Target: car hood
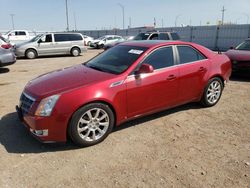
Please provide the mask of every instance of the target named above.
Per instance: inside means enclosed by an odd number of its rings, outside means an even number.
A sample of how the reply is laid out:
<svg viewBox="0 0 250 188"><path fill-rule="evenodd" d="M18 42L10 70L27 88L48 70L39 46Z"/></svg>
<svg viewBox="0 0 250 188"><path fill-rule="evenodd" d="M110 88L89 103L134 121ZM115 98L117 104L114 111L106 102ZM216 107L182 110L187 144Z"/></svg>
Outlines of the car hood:
<svg viewBox="0 0 250 188"><path fill-rule="evenodd" d="M242 50L229 50L226 52L224 53L231 59L229 60L242 61L250 61L250 51Z"/></svg>
<svg viewBox="0 0 250 188"><path fill-rule="evenodd" d="M14 45L16 46L14 47L18 48L22 47L30 43L29 41L24 41L26 42L22 42Z"/></svg>
<svg viewBox="0 0 250 188"><path fill-rule="evenodd" d="M93 39L92 43L97 43L101 41L102 40L96 40L98 39L94 40Z"/></svg>
<svg viewBox="0 0 250 188"><path fill-rule="evenodd" d="M80 64L82 65L78 65L51 72L40 76L32 80L27 84L25 88L25 92L38 100L55 94L59 94L74 89L85 86L112 78L115 76L115 75L99 71L89 68L84 65Z"/></svg>

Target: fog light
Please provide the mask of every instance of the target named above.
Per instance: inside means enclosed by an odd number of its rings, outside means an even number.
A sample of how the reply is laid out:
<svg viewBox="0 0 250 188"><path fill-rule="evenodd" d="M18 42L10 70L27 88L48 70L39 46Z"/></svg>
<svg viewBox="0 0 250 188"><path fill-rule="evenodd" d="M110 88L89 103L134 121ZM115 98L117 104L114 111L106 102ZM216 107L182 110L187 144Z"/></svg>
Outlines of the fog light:
<svg viewBox="0 0 250 188"><path fill-rule="evenodd" d="M42 130L36 130L30 129L30 132L37 136L48 136L48 129Z"/></svg>

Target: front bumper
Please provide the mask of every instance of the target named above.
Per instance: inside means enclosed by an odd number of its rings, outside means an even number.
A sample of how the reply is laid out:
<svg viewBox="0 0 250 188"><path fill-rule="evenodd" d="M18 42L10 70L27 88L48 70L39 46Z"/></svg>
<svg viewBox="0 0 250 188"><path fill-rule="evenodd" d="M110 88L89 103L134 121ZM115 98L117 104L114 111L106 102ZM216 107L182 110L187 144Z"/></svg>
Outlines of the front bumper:
<svg viewBox="0 0 250 188"><path fill-rule="evenodd" d="M55 117L51 116L52 117L41 117L29 115L30 114L23 115L22 110L17 106L16 105L16 110L18 114L18 116L20 120L29 131L31 134L33 136L38 140L43 143L65 142L67 141L66 133L67 128L64 125L66 121L62 118L63 119L59 120Z"/></svg>
<svg viewBox="0 0 250 188"><path fill-rule="evenodd" d="M96 43L90 43L90 47L97 48L98 46L98 44Z"/></svg>
<svg viewBox="0 0 250 188"><path fill-rule="evenodd" d="M21 49L17 48L15 50L15 55L18 57L25 57L25 49Z"/></svg>

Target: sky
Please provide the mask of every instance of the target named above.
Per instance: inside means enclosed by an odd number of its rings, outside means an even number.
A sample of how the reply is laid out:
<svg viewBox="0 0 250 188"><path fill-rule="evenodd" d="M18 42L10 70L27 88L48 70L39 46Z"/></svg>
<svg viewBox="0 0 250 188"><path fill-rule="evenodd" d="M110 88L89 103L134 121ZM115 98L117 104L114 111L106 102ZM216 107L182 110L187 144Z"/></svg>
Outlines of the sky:
<svg viewBox="0 0 250 188"><path fill-rule="evenodd" d="M155 17L156 23L156 27L169 27L185 25L207 25L205 24L215 25L222 16L222 7L225 6L225 14L224 21L239 24L245 24L250 23L250 0L68 0L69 29L88 30L102 29L119 28L123 28L122 15L122 8L117 4L122 4L124 7L125 19L125 28L129 27L129 20L131 20L131 27L153 26ZM62 31L66 29L66 21L65 0L0 0L0 19L1 17L0 31L12 29L12 23L10 14L14 14L13 18L15 29L24 29L38 31Z"/></svg>

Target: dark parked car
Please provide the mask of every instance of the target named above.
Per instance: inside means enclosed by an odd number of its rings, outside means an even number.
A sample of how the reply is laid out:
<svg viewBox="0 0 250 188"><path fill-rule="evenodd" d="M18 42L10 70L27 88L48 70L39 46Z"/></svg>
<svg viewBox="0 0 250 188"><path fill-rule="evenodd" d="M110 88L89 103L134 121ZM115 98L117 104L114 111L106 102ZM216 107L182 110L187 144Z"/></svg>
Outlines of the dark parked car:
<svg viewBox="0 0 250 188"><path fill-rule="evenodd" d="M224 85L229 79L231 72L231 64L229 58L222 54L216 54L206 48L196 44L192 43L177 41L165 42L167 41L131 41L116 46L104 52L85 63L43 75L29 82L25 87L20 99L19 105L17 109L19 116L32 134L42 142L64 142L70 137L75 143L81 146L88 146L96 144L105 139L112 130L114 126L118 126L123 122L142 116L187 103L192 102L200 102L205 106L209 107L214 105L220 100Z"/></svg>
<svg viewBox="0 0 250 188"><path fill-rule="evenodd" d="M164 32L154 31L150 31L148 32L144 32L140 33L136 36L130 39L131 40L178 40L180 39L179 35L175 32ZM123 42L124 41L117 41L119 42L115 42L108 44L104 45L104 50L106 50L119 44Z"/></svg>
<svg viewBox="0 0 250 188"><path fill-rule="evenodd" d="M132 40L178 40L180 39L179 35L175 32L163 32L154 31L150 32L140 33Z"/></svg>
<svg viewBox="0 0 250 188"><path fill-rule="evenodd" d="M230 59L232 63L232 68L234 71L241 70L246 70L250 71L250 39L247 39L236 47L231 49L224 53L230 58Z"/></svg>

